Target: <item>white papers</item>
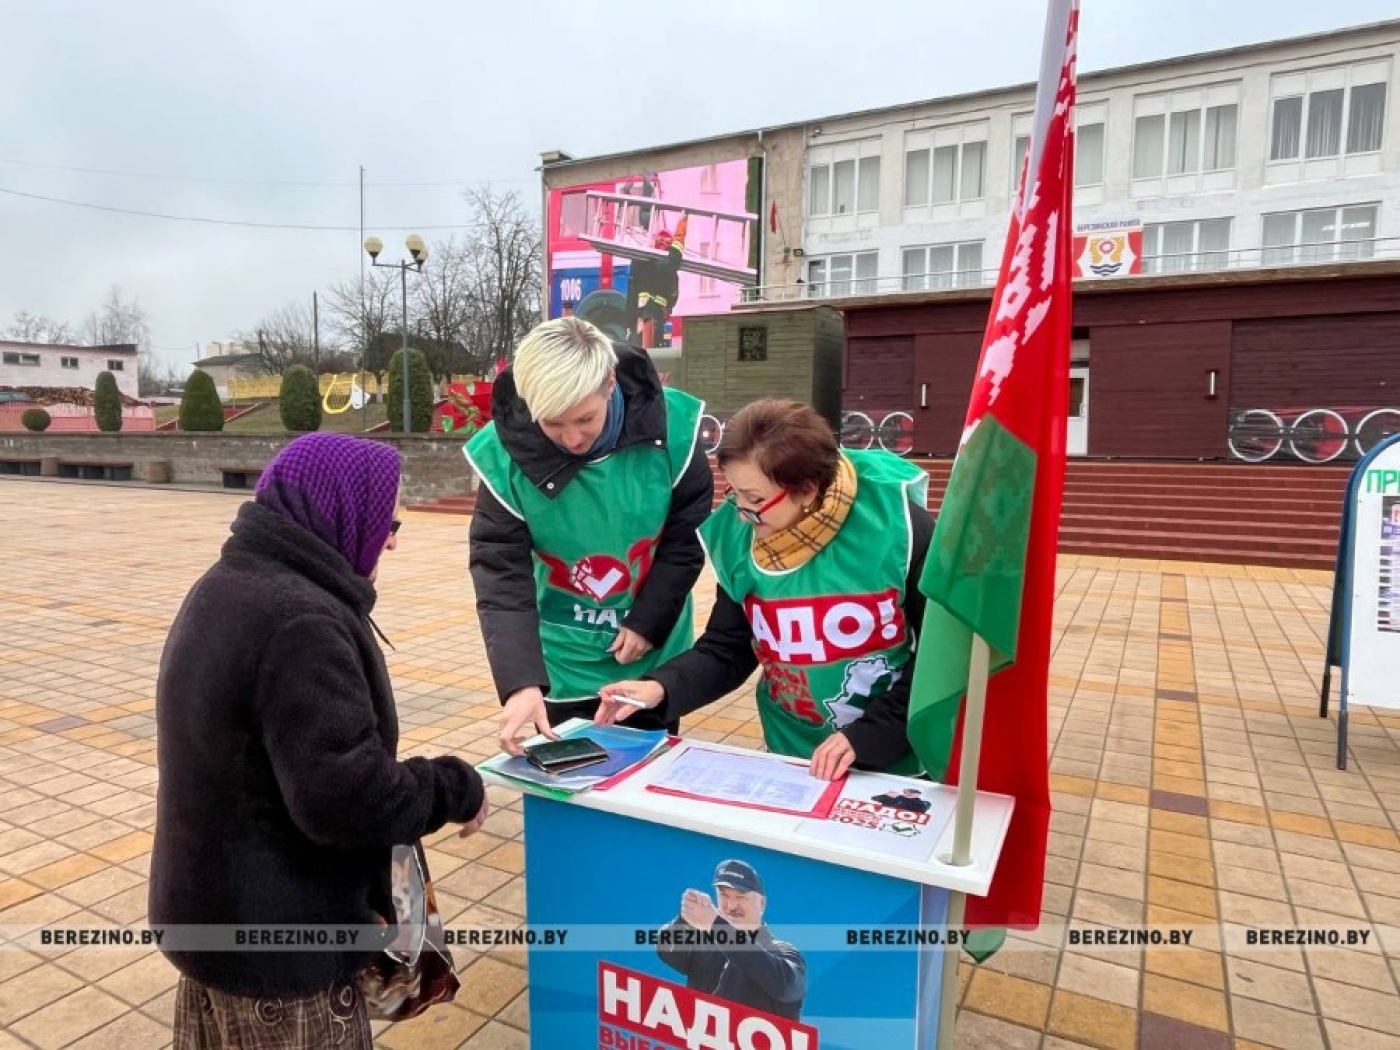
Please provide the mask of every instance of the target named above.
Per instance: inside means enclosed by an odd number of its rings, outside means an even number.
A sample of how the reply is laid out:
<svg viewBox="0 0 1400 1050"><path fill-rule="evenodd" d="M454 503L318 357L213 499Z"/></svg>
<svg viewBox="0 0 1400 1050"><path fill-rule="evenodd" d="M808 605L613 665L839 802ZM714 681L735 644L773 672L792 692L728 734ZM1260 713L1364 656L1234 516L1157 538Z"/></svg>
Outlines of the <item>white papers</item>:
<svg viewBox="0 0 1400 1050"><path fill-rule="evenodd" d="M723 803L807 814L815 811L831 784L810 775L806 763L795 764L764 755L737 755L690 746L675 757L664 773L649 785L651 789Z"/></svg>

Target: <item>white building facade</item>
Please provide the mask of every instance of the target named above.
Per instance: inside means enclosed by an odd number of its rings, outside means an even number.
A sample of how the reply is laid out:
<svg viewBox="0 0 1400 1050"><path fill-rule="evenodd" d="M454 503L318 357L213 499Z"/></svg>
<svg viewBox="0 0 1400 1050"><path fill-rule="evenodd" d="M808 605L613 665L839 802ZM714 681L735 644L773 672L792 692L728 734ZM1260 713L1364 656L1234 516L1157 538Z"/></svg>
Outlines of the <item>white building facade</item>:
<svg viewBox="0 0 1400 1050"><path fill-rule="evenodd" d="M99 346L78 346L0 341L0 387L88 388L95 389L97 377L103 370L112 372L121 393L134 398L138 396L138 365L137 348L130 344Z"/></svg>
<svg viewBox="0 0 1400 1050"><path fill-rule="evenodd" d="M1400 257L1400 108L1395 103L1400 21L1082 75L1076 117L1075 224L1141 225L1142 274ZM806 125L801 284L763 288L756 297L843 296L957 287L993 282L1031 122L1033 86L1023 86L823 120Z"/></svg>

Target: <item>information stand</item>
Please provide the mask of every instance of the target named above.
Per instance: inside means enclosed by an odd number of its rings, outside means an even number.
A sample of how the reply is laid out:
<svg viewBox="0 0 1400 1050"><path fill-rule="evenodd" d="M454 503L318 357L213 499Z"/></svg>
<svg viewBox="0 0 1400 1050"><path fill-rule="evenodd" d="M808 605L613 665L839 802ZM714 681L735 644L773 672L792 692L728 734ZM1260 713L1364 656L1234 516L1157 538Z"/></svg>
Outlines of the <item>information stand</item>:
<svg viewBox="0 0 1400 1050"><path fill-rule="evenodd" d="M1383 709L1400 709L1400 546L1400 433L1380 443L1358 463L1348 483L1338 553L1319 715L1327 718L1332 668L1341 668L1341 686L1338 713L1337 769L1346 769L1348 713L1353 703Z"/></svg>
<svg viewBox="0 0 1400 1050"><path fill-rule="evenodd" d="M789 810L705 801L656 787L677 782L678 763L695 763L694 750L757 762L756 773L793 760L718 744L683 742L610 786L559 799L525 791L526 919L538 938L529 954L531 1047L745 1050L863 1050L873 1046L933 1050L948 1019L939 1016L942 966L957 955L942 929L952 894L986 894L1011 818L1013 799L986 793L976 795L971 865L956 868L944 863L952 848L955 789L916 780L856 772L815 804L821 816L802 817ZM563 943L546 943L543 931L566 931Z"/></svg>

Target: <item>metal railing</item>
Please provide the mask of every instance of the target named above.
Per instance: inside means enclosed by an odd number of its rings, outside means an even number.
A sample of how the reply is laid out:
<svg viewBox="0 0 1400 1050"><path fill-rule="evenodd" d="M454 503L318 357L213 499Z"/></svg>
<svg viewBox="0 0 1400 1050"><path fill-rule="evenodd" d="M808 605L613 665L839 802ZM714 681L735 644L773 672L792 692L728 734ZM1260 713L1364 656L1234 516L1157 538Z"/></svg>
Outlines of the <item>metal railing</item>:
<svg viewBox="0 0 1400 1050"><path fill-rule="evenodd" d="M0 432L10 433L27 431L22 422L23 414L30 409L41 408L49 414L50 421L47 432L98 432L95 409L91 407L71 404L38 405L31 403L10 403L0 406ZM122 430L127 432L150 431L155 429L155 412L149 405L125 406L122 410Z"/></svg>
<svg viewBox="0 0 1400 1050"><path fill-rule="evenodd" d="M1336 407L1231 409L1229 418L1228 447L1233 458L1249 463L1261 463L1291 457L1304 463L1317 464L1359 458L1393 434L1400 433L1400 407Z"/></svg>
<svg viewBox="0 0 1400 1050"><path fill-rule="evenodd" d="M1144 255L1141 276L1153 276L1311 266L1358 261L1400 259L1400 237L1377 237L1327 242L1311 242L1286 246L1185 252ZM804 299L833 299L971 289L993 285L999 274L998 268L974 270L945 271L882 277L761 285L742 288L741 303L777 302Z"/></svg>
<svg viewBox="0 0 1400 1050"><path fill-rule="evenodd" d="M912 415L905 410L846 410L841 413L839 443L843 449L866 450L876 446L901 456L908 456L914 449L914 425ZM707 454L714 454L720 444L728 418L705 414L700 417L699 440Z"/></svg>

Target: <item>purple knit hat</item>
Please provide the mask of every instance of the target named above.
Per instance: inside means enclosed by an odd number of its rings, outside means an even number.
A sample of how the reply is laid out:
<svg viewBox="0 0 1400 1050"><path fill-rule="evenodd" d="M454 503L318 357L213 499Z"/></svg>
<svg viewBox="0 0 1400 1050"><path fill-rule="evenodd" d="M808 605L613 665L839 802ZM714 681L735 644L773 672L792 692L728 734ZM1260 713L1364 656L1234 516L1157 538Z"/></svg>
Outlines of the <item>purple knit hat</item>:
<svg viewBox="0 0 1400 1050"><path fill-rule="evenodd" d="M399 453L393 447L379 442L340 434L319 432L301 436L283 448L262 473L256 489L256 501L301 526L343 554L358 575L368 576L377 564L390 533L400 479Z"/></svg>

